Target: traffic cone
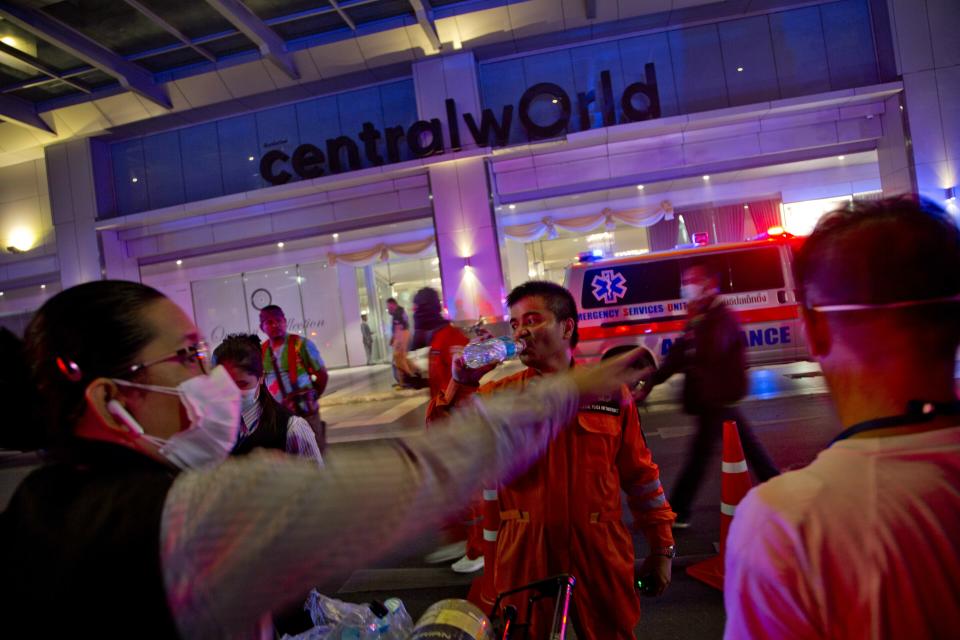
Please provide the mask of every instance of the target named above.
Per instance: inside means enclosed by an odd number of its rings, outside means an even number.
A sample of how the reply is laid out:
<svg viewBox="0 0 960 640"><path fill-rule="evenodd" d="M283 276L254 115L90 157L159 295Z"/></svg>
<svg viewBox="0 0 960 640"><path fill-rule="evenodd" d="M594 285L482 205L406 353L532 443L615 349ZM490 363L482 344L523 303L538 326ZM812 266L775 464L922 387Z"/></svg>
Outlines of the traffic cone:
<svg viewBox="0 0 960 640"><path fill-rule="evenodd" d="M484 567L481 574L474 579L471 585L467 600L476 605L489 615L497 597L495 582L495 562L498 534L500 522L500 508L497 489L483 489L482 512L483 545Z"/></svg>
<svg viewBox="0 0 960 640"><path fill-rule="evenodd" d="M690 566L686 569L688 574L722 591L724 576L724 559L727 535L737 506L752 486L735 421L725 421L723 427L723 451L721 481L721 509L720 550L719 555Z"/></svg>

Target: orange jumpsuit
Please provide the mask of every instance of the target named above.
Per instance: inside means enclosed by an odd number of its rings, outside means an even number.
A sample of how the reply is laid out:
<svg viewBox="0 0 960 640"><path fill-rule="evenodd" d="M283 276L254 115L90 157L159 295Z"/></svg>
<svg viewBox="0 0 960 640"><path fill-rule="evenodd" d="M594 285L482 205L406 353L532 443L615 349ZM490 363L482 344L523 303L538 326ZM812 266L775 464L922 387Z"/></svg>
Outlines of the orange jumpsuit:
<svg viewBox="0 0 960 640"><path fill-rule="evenodd" d="M428 376L431 399L437 398L447 387L452 377L452 365L454 349L469 344L469 339L464 332L452 324L448 324L435 332L429 345ZM483 553L480 504L478 500L459 518L444 529L445 537L454 540L466 540L466 554L469 559L479 558ZM428 417L427 425L429 428L430 421Z"/></svg>
<svg viewBox="0 0 960 640"><path fill-rule="evenodd" d="M631 640L640 615L639 599L634 586L634 556L632 538L622 520L621 488L625 493L634 519L634 530L645 534L652 548L673 545L671 526L675 516L666 500L659 478L659 471L643 438L634 401L625 387L619 397L593 403L579 410L575 424L563 431L549 447L543 459L508 486L498 488L501 521L497 537L493 581L497 593L561 573L572 573L578 582L574 592L572 621L579 640ZM514 375L479 387L479 393L490 393L502 388L522 389L539 373L529 368ZM427 419L437 419L474 390L460 386L451 399L444 396L431 402ZM535 608L529 638L544 638L553 603L541 601L543 607ZM526 597L514 599L522 618L526 611Z"/></svg>
<svg viewBox="0 0 960 640"><path fill-rule="evenodd" d="M455 348L464 346L469 343L469 339L463 331L452 324L448 324L435 332L430 343L428 374L431 399L437 397L447 388L452 376L452 370L453 352Z"/></svg>

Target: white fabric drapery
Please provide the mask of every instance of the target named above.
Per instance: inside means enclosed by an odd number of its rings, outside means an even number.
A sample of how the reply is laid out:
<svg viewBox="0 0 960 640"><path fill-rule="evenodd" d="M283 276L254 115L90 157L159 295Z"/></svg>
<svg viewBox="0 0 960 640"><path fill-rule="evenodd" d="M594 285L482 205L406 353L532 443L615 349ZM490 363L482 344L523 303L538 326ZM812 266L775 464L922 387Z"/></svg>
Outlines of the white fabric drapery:
<svg viewBox="0 0 960 640"><path fill-rule="evenodd" d="M347 253L327 252L328 266L333 266L338 263L358 267L364 267L389 259L391 253L402 257L424 257L432 251L436 239L432 236L427 239L394 244L380 243L368 249Z"/></svg>
<svg viewBox="0 0 960 640"><path fill-rule="evenodd" d="M603 224L607 230L614 230L618 222L634 227L649 227L664 219L672 220L674 215L672 203L664 199L655 207L632 209L620 211L605 208L597 214L560 219L547 216L536 222L504 227L505 237L524 242L536 241L546 234L549 240L559 238L558 230L581 233L589 232Z"/></svg>

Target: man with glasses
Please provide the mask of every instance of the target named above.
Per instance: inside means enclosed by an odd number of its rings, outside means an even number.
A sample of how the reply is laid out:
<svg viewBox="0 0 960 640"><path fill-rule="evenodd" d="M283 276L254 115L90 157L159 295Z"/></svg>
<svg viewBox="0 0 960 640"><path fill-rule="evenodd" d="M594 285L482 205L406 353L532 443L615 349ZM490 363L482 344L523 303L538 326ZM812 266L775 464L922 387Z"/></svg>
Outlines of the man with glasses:
<svg viewBox="0 0 960 640"><path fill-rule="evenodd" d="M307 420L314 432L321 453L326 449L326 424L319 416L319 399L326 387L329 376L318 349L312 341L296 334L288 334L286 316L278 305L269 305L260 310L260 328L269 338L262 343L262 352L266 387L277 402L295 414Z"/></svg>
<svg viewBox="0 0 960 640"><path fill-rule="evenodd" d="M725 595L727 639L856 638L956 638L960 622L960 408L955 387L955 361L960 335L960 230L941 208L904 197L873 202L859 202L825 216L799 251L794 267L808 343L828 383L842 430L809 466L786 473L752 490L737 508L727 543Z"/></svg>

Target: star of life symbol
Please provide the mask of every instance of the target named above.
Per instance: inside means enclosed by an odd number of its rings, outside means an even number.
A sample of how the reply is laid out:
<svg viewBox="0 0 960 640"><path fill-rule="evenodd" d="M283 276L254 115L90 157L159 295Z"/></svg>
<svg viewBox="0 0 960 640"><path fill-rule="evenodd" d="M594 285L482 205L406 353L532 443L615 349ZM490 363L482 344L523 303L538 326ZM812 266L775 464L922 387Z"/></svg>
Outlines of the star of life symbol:
<svg viewBox="0 0 960 640"><path fill-rule="evenodd" d="M596 300L611 304L624 297L627 292L626 284L626 280L620 273L613 270L603 270L599 275L595 275L591 282L592 292Z"/></svg>

